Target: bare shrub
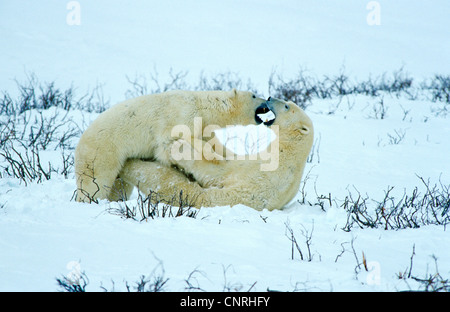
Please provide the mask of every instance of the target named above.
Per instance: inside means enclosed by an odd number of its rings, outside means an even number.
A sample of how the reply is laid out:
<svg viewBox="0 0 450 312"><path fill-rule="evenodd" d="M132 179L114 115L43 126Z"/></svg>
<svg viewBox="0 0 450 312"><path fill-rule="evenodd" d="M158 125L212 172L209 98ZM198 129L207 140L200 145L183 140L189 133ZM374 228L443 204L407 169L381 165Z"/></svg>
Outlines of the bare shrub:
<svg viewBox="0 0 450 312"><path fill-rule="evenodd" d="M431 91L431 100L435 102L438 101L448 103L450 103L450 75L436 75L428 81L426 81L422 84L422 88Z"/></svg>
<svg viewBox="0 0 450 312"><path fill-rule="evenodd" d="M25 82L16 81L18 96L15 100L8 92L3 91L3 97L0 101L0 115L15 116L19 115L29 110L36 109L47 109L51 107L57 107L67 111L74 109L78 109L90 112L103 112L109 105L109 101L106 100L103 94L102 85L98 84L94 87L92 91L77 97L74 87L70 87L64 90L55 87L55 82L48 82L40 83L35 74L28 74Z"/></svg>
<svg viewBox="0 0 450 312"><path fill-rule="evenodd" d="M170 69L167 81L161 82L156 66L151 73L149 79L144 75L137 75L133 78L126 76L127 81L131 84L131 89L128 89L125 93L125 98L132 98L148 94L165 92L171 90L184 89L188 88L187 84L185 80L186 76L188 75L188 71L181 71L175 72L172 68Z"/></svg>
<svg viewBox="0 0 450 312"><path fill-rule="evenodd" d="M148 276L142 275L140 276L138 281L134 282L134 285L130 285L126 280L125 282L125 287L128 292L163 292L169 279L165 277L165 272L164 267L161 260L158 259L159 262L153 270ZM81 272L76 278L64 276L56 279L58 287L63 291L68 292L86 292L86 288L89 284L89 280L85 272ZM114 288L115 284L112 280L113 288L109 290L101 285L100 287L103 291L107 292L109 291L113 292L116 290Z"/></svg>
<svg viewBox="0 0 450 312"><path fill-rule="evenodd" d="M421 226L432 224L445 226L450 223L450 185L446 185L442 184L431 186L429 181L425 181L423 178L419 177L426 190L422 195L417 186L409 195L405 191L402 197L398 199L390 194L395 187L389 187L385 192L384 198L380 201L373 200L376 206L370 205L368 196L363 197L358 191L356 197L350 192L341 205L347 213L347 221L343 229L345 231L350 231L353 226L357 226L361 228L382 228L386 230L395 230L409 228L418 228Z"/></svg>
<svg viewBox="0 0 450 312"><path fill-rule="evenodd" d="M306 250L307 254L303 255L303 253L298 242L296 236L295 238L294 232L288 221L283 224L285 224L285 234L287 238L291 241L291 259L294 260L294 246L297 251L299 255L301 260L305 260L309 262L313 261L313 256L311 253L312 236L314 229L314 222L310 231L309 231L302 225L301 233L304 239L304 243Z"/></svg>
<svg viewBox="0 0 450 312"><path fill-rule="evenodd" d="M55 109L53 114L43 114L41 110L26 111L17 116L7 116L0 124L0 159L1 177L11 177L20 179L26 184L33 181L40 182L50 179L53 173L62 174L66 179L73 171L73 151L75 148L75 143L81 132L77 124L67 117L67 112L61 109ZM61 165L42 162L42 156L47 150L60 151L61 155Z"/></svg>
<svg viewBox="0 0 450 312"><path fill-rule="evenodd" d="M319 89L317 79L307 74L305 69L300 69L297 76L289 80L285 80L281 75L277 75L273 71L269 79L269 93L274 97L284 99L288 101L292 101L305 110L310 105L313 98L318 97L325 98L329 96L328 94L324 94L324 89Z"/></svg>
<svg viewBox="0 0 450 312"><path fill-rule="evenodd" d="M86 287L89 283L89 279L88 278L84 272L82 272L79 277L75 280L72 278L65 276L56 279L58 287L63 291L68 292L86 292Z"/></svg>
<svg viewBox="0 0 450 312"><path fill-rule="evenodd" d="M224 91L230 90L234 88L240 90L244 90L259 94L258 90L255 87L252 83L250 79L244 83L240 77L238 73L230 72L221 73L213 75L208 76L203 72L201 72L198 84L193 88L196 90L226 90Z"/></svg>
<svg viewBox="0 0 450 312"><path fill-rule="evenodd" d="M174 195L170 201L163 200L157 192L150 191L150 193L144 197L140 191L135 204L123 199L123 201L118 203L119 207L108 208L109 212L127 219L132 219L138 221L146 221L150 219L170 217L177 217L184 216L194 218L198 215L198 210L194 208L195 198L190 198L189 195L184 195L182 190L180 193Z"/></svg>

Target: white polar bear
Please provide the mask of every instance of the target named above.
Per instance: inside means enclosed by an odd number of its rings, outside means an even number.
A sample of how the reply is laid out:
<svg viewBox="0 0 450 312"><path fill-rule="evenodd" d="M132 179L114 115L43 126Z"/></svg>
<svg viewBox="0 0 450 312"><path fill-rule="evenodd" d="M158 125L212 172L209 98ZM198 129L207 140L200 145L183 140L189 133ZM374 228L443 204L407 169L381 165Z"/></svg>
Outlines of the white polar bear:
<svg viewBox="0 0 450 312"><path fill-rule="evenodd" d="M192 200L191 204L196 207L231 206L238 204L243 204L259 210L265 209L272 210L281 208L291 201L298 192L306 161L312 147L314 131L312 122L305 112L292 102L287 102L270 98L265 104L274 115L275 119L271 118L269 126L276 129L277 137L268 147L272 153L274 148L278 157L276 166L263 171L261 165L268 161L265 157L248 158L240 160L235 158L230 160L222 159L216 162L192 159L182 159L178 160L178 166L182 171L166 166L156 161L128 160L119 175L128 184L137 186L143 193L158 192L157 200L171 203L174 197L182 192ZM190 143L183 140L185 146L195 149Z"/></svg>
<svg viewBox="0 0 450 312"><path fill-rule="evenodd" d="M249 92L238 91L234 89L230 91L173 91L143 96L125 101L114 106L102 113L86 130L81 137L75 152L75 171L77 187L77 201L88 202L104 199L115 200L123 196L117 193L129 193L134 186L116 179L126 161L132 159L141 159L157 161L164 166L169 167L178 164L171 156L172 145L180 138L172 136L174 127L181 125L190 129L193 136L198 136L191 139L203 142L203 130L210 125L221 127L228 125L246 125L259 123L254 119L257 108L266 101ZM202 120L202 129L194 129L194 121L196 117Z"/></svg>

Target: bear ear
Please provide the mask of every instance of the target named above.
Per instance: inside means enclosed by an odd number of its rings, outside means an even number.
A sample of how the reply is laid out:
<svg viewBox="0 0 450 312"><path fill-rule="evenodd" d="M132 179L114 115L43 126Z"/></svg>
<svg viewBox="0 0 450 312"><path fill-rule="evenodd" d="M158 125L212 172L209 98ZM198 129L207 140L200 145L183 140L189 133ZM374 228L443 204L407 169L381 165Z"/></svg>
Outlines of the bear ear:
<svg viewBox="0 0 450 312"><path fill-rule="evenodd" d="M300 138L310 133L311 130L310 129L308 126L303 125L301 128L297 128L293 129L294 136Z"/></svg>

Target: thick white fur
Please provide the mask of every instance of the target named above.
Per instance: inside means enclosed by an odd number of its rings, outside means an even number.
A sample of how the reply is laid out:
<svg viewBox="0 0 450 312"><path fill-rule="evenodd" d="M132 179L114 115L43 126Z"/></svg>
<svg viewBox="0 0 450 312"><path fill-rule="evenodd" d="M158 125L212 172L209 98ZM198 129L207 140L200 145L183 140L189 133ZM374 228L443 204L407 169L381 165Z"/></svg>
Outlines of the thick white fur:
<svg viewBox="0 0 450 312"><path fill-rule="evenodd" d="M209 206L221 206L243 204L259 210L266 209L270 210L282 208L297 194L307 158L310 152L313 140L313 127L312 122L305 112L293 103L279 100L274 100L273 107L277 118L272 126L279 126L278 146L273 142L268 148L279 148L279 164L277 169L272 171L261 171L261 165L264 161L258 157L257 160L223 160L216 162L210 162L203 160L181 160L177 165L181 171L154 161L130 160L126 162L120 174L120 178L128 184L137 186L143 192L147 194L151 191L157 192L160 200L169 202L182 191L184 195L189 197L196 207ZM194 180L188 178L186 174L192 175Z"/></svg>
<svg viewBox="0 0 450 312"><path fill-rule="evenodd" d="M114 106L101 114L88 128L83 134L75 151L75 171L77 183L77 201L88 202L99 199L105 199L116 200L120 197L117 193L118 183L117 177L125 162L130 159L143 159L156 161L162 165L168 167L178 164L171 158L170 148L178 138L171 136L171 131L175 125L187 125L194 135L194 117L201 117L203 128L209 125L217 125L221 127L239 124L244 125L255 124L254 116L256 108L265 100L255 97L251 92L233 91L174 91L158 94L147 95L125 101ZM121 181L124 192L128 193L134 186Z"/></svg>

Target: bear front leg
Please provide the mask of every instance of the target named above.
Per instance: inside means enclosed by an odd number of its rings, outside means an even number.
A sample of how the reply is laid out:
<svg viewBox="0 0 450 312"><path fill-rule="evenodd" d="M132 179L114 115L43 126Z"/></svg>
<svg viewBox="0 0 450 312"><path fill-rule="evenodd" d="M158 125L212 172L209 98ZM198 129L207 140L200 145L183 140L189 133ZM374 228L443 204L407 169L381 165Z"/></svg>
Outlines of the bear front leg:
<svg viewBox="0 0 450 312"><path fill-rule="evenodd" d="M191 145L196 157L193 159L207 161L215 164L219 164L220 162L225 161L229 159L235 159L236 155L235 153L228 149L221 142L215 134L211 139L207 140L204 137L200 138L192 137L190 142L180 139L177 141L183 141Z"/></svg>
<svg viewBox="0 0 450 312"><path fill-rule="evenodd" d="M183 150L183 152L185 157L179 157L173 162L176 166L176 167L193 176L196 181L203 187L222 187L223 174L226 167L226 160L219 160L214 162L206 160L201 154L199 155L198 147L203 142L202 148L206 150L211 148L206 141L196 143L198 146L193 146L188 142L182 139L178 139L173 145L174 150ZM190 157L186 157L186 156L194 155Z"/></svg>
<svg viewBox="0 0 450 312"><path fill-rule="evenodd" d="M75 154L75 172L77 183L77 193L76 200L80 202L88 202L86 203L96 202L100 199L108 199L110 193L113 187L118 174L122 166L123 161L117 156L114 149L102 150L91 148L83 144L78 144Z"/></svg>

